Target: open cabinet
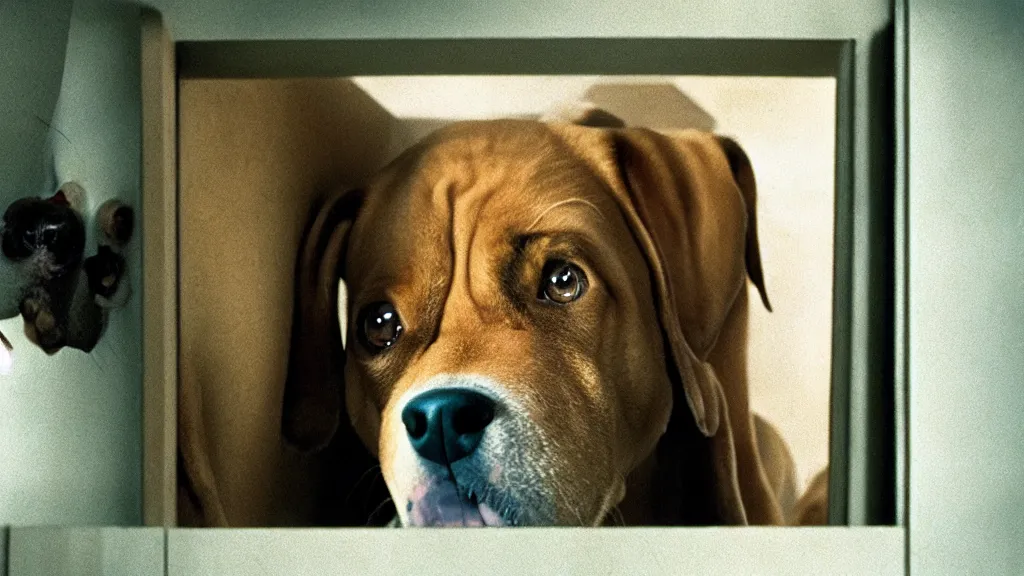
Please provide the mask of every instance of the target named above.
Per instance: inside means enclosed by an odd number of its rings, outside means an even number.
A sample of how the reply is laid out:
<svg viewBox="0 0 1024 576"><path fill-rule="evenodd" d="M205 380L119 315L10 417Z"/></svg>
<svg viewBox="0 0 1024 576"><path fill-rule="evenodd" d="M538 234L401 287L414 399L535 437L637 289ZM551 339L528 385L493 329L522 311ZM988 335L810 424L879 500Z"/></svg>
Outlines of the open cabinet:
<svg viewBox="0 0 1024 576"><path fill-rule="evenodd" d="M181 25L150 10L141 14L141 224L142 426L142 528L13 528L9 540L9 574L303 574L597 573L906 573L905 360L900 349L907 294L902 292L903 182L897 181L894 56L900 31L886 2L861 5L848 17L810 18L819 3L791 6L750 21L751 3L735 2L733 17L721 6L695 6L633 28L580 28L550 7L533 7L550 21L519 13L521 32L487 9L469 30L415 24L411 14L399 27L364 31L318 20L313 7L274 30L245 17L223 32L197 19ZM356 185L426 133L458 119L502 117L537 118L559 102L586 98L630 121L664 130L698 127L730 134L745 145L760 179L760 232L775 317L751 306L752 406L775 421L791 444L801 489L828 464L828 523L827 527L436 530L325 528L314 519L324 504L310 494L330 455L303 457L284 449L279 434L296 253L314 198L331 187ZM182 423L203 422L203 458L218 484L220 513L230 528L196 528L186 510L181 457Z"/></svg>

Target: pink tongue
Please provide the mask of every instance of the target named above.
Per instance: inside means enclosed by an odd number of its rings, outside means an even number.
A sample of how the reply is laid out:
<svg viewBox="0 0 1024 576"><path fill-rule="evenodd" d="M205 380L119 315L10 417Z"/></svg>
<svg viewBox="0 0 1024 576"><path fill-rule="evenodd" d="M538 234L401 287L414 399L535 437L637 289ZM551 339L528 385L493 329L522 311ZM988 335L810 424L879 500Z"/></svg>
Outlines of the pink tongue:
<svg viewBox="0 0 1024 576"><path fill-rule="evenodd" d="M460 498L453 483L445 481L432 484L428 487L415 489L410 512L410 524L415 526L466 527L478 527L486 525L496 525L499 517L486 505L478 507L472 502Z"/></svg>
<svg viewBox="0 0 1024 576"><path fill-rule="evenodd" d="M479 506L479 513L485 525L497 527L503 525L503 521L498 513L485 503L481 503Z"/></svg>

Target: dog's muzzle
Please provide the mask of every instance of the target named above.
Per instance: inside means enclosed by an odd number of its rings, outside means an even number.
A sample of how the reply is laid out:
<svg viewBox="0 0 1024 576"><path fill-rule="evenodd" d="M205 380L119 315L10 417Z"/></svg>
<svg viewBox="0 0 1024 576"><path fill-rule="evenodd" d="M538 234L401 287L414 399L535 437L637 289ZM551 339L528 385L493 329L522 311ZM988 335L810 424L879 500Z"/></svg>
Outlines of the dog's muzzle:
<svg viewBox="0 0 1024 576"><path fill-rule="evenodd" d="M485 431L494 418L496 404L494 400L475 390L460 388L444 388L424 392L410 400L402 411L402 420L410 443L417 454L431 464L439 474L417 485L407 504L410 522L418 526L499 526L504 524L501 516L469 488L463 487L456 482L453 466L474 454L479 446Z"/></svg>
<svg viewBox="0 0 1024 576"><path fill-rule="evenodd" d="M398 420L389 425L394 455L384 464L389 470L389 486L403 526L483 527L549 524L554 520L553 501L541 478L547 465L539 455L536 433L525 410L506 394L500 384L487 377L471 375L439 375L426 382L394 408Z"/></svg>

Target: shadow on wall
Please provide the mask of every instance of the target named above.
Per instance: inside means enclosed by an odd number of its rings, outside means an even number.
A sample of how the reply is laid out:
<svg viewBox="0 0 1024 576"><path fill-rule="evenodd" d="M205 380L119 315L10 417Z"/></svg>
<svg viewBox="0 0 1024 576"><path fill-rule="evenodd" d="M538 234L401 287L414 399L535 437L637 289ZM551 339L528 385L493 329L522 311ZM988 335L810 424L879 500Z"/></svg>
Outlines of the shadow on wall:
<svg viewBox="0 0 1024 576"><path fill-rule="evenodd" d="M689 128L712 132L717 127L714 117L672 83L646 82L627 83L617 82L607 83L599 82L593 84L584 91L580 99L608 112L621 119L629 126L641 126L657 130L681 130ZM393 134L387 158L394 158L407 148L432 132L453 122L452 118L402 117L393 122ZM518 118L537 119L542 115L539 111L534 114L511 115ZM575 100L566 104L576 104Z"/></svg>
<svg viewBox="0 0 1024 576"><path fill-rule="evenodd" d="M222 80L184 79L179 88L180 300L179 449L186 464L179 468L179 488L194 493L205 506L198 510L185 498L179 498L179 524L192 526L200 513L208 520L224 517L234 526L303 525L331 506L315 499L317 470L333 461L325 454L306 458L282 445L280 436L282 401L290 338L293 292L296 259L304 227L317 198L338 185L357 185L384 164L397 124L390 114L348 78L325 79ZM210 242L210 238L231 238L231 242ZM327 490L327 498L348 496ZM243 137L246 143L242 154L238 144Z"/></svg>
<svg viewBox="0 0 1024 576"><path fill-rule="evenodd" d="M592 85L584 94L584 99L620 118L629 126L641 126L656 130L679 130L691 128L712 132L716 126L715 120L710 114L670 82L640 84L600 83Z"/></svg>

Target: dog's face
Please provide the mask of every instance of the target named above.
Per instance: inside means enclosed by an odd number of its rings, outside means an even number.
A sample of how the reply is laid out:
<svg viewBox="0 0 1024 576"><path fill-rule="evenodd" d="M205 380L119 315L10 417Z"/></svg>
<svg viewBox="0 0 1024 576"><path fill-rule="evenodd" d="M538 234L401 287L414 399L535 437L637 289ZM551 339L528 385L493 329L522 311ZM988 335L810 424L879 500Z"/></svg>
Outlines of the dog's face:
<svg viewBox="0 0 1024 576"><path fill-rule="evenodd" d="M400 163L367 188L367 201L352 230L346 261L349 294L348 357L345 376L348 413L361 439L376 452L403 524L596 524L622 496L626 474L652 450L668 419L672 395L664 367L657 317L650 298L649 270L604 182L539 125L536 132L498 137L444 137L421 151L410 166Z"/></svg>
<svg viewBox="0 0 1024 576"><path fill-rule="evenodd" d="M661 252L644 226L628 190L647 186L646 180L629 175L635 163L601 130L512 121L459 124L440 131L396 160L359 193L353 193L322 210L301 253L291 379L286 393L285 432L297 444L315 445L335 428L333 409L343 405L355 433L378 459L402 525L598 525L624 496L627 476L651 454L669 423L673 402L671 370L680 370L698 427L709 435L717 425L718 384L683 339L673 301L695 299L704 307L687 336L704 338L719 308L731 302L737 291L734 269L743 270L744 207L733 182L730 218L705 218L703 225L739 239L722 273L702 274L709 257L680 263L694 279L691 296L674 295L660 264ZM316 386L343 375L343 402ZM339 276L348 286L339 310L332 310ZM707 282L721 283L726 294L705 295ZM346 346L342 352L335 329L346 332ZM340 312L340 319L329 323L322 312Z"/></svg>
<svg viewBox="0 0 1024 576"><path fill-rule="evenodd" d="M0 227L0 246L3 258L0 262L7 280L0 309L3 319L21 313L27 338L50 355L66 346L90 352L101 336L105 325L105 307L112 307L110 298L117 294L125 266L119 250L132 236L133 218L132 210L116 201L105 203L89 221L97 226L100 245L93 255L86 257L88 232L81 208L84 203L81 189L71 183L49 198L27 197L14 201L5 209Z"/></svg>

